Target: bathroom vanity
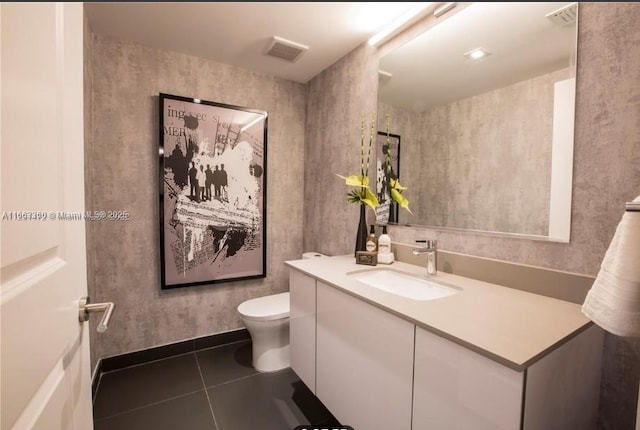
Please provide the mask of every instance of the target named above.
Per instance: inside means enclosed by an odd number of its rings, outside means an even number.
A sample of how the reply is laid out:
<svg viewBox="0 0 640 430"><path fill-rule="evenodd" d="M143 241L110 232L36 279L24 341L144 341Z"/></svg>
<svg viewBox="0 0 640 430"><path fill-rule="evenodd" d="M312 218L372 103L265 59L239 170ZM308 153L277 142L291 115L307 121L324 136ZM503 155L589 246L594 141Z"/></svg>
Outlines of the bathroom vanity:
<svg viewBox="0 0 640 430"><path fill-rule="evenodd" d="M316 259L289 261L291 302L290 317L291 366L302 380L342 423L358 430L386 429L537 430L596 429L603 332L581 314L580 305L441 272L428 279L423 267L397 262L387 268L356 265L352 255ZM376 286L376 275L384 277L408 276L418 283L431 280L450 293L414 298L410 292L386 288L385 281Z"/></svg>

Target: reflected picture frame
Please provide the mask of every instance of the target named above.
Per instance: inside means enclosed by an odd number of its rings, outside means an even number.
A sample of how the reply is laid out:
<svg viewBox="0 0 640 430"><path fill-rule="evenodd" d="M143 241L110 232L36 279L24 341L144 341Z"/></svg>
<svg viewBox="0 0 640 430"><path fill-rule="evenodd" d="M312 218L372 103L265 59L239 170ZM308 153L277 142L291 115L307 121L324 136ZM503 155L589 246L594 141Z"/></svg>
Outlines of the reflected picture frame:
<svg viewBox="0 0 640 430"><path fill-rule="evenodd" d="M378 199L379 205L376 209L376 219L378 224L385 225L390 222L393 223L398 223L399 205L391 198L389 184L390 179L400 179L400 151L401 135L390 133L382 131L378 131L376 145L376 195Z"/></svg>

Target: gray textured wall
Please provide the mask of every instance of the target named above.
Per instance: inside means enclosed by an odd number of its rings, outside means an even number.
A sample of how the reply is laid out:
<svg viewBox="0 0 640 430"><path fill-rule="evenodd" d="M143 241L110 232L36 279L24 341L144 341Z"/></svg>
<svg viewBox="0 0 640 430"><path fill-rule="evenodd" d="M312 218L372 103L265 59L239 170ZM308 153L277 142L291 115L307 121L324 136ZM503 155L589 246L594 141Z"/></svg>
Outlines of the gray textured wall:
<svg viewBox="0 0 640 430"><path fill-rule="evenodd" d="M417 192L422 205L415 217L408 216L403 219L412 224L417 224L538 235L548 235L549 202L551 179L551 155L554 82L568 78L568 70L561 70L441 106L432 108L422 114L422 138L420 144L424 146L422 158L444 168L444 176L435 169L422 169Z"/></svg>
<svg viewBox="0 0 640 430"><path fill-rule="evenodd" d="M376 113L377 71L377 59L374 49L367 44L363 44L317 76L308 83L305 153L305 203L304 212L305 222L304 251L315 251L331 255L351 253L355 250L356 229L359 217L359 207L346 203L346 193L350 190L336 174L345 176L360 173L361 114L366 114L368 129L372 113ZM369 219L374 220L372 209L367 208ZM373 178L376 168L371 168L370 173ZM374 73L362 73L365 71L374 71Z"/></svg>
<svg viewBox="0 0 640 430"><path fill-rule="evenodd" d="M112 300L117 306L108 334L92 336L92 360L178 341L244 327L236 311L237 305L250 298L288 290L288 273L282 261L299 258L302 251L304 150L306 89L303 85L196 57L93 36L88 62L91 66L92 132L87 135L87 178L88 210L128 210L132 220L125 222L95 222L87 224L90 295L94 301ZM161 291L159 281L158 144L158 92L201 98L213 101L269 111L267 197L267 279L245 281Z"/></svg>
<svg viewBox="0 0 640 430"><path fill-rule="evenodd" d="M438 238L440 248L457 252L590 275L595 275L624 210L624 202L635 198L640 192L640 28L640 3L584 3L580 5L574 170L571 243L565 244L395 226L388 231L394 240L411 243L415 238ZM313 191L314 200L306 200L305 208L305 248L340 254L352 252L357 218L340 197L345 185L330 183L328 175L318 176L320 184L310 182L330 165L345 169L357 157L359 140L353 136L358 121L330 121L329 118L346 118L348 114L370 110L377 93L377 69L376 52L362 46L311 81L315 94L309 94L307 123L325 126L307 130L306 192ZM640 347L639 342L608 335L606 339L601 402L600 429L633 429L640 365ZM408 37L401 35L380 48L380 54L401 44ZM336 97L361 82L371 85L347 97ZM308 146L330 140L329 151Z"/></svg>
<svg viewBox="0 0 640 430"><path fill-rule="evenodd" d="M571 243L565 244L415 228L391 227L390 233L394 239L403 242L411 242L417 237L439 239L440 246L447 250L595 276L624 208L624 203L640 193L640 157L638 108L640 64L637 27L632 20L638 17L640 5L632 3L601 4L581 3L579 33ZM353 245L358 212L341 199L348 188L330 176L333 172L356 171L359 153L359 113L372 111L372 100L377 94L377 52L364 44L323 72L311 81L308 101L305 184L308 195L315 196L305 204L305 248L336 254L350 252ZM378 54L382 54L406 41L401 35L379 48ZM333 232L331 241L326 240L329 219ZM410 188L407 195L411 201L412 183L406 183Z"/></svg>
<svg viewBox="0 0 640 430"><path fill-rule="evenodd" d="M400 210L400 223L515 233L546 236L548 232L554 82L568 78L568 69L564 69L418 113L381 103L377 107L381 118L389 113L391 120L391 133L401 134L401 179L411 185L413 215Z"/></svg>
<svg viewBox="0 0 640 430"><path fill-rule="evenodd" d="M411 243L417 236L438 239L441 246L447 250L590 275L595 275L624 209L624 202L632 199L640 193L640 146L638 140L640 125L638 117L640 90L640 47L638 43L638 27L634 24L640 13L640 5L629 3L605 4L588 3L580 5L577 86L571 240L569 244L552 243L423 229L397 227L389 229L394 240Z"/></svg>

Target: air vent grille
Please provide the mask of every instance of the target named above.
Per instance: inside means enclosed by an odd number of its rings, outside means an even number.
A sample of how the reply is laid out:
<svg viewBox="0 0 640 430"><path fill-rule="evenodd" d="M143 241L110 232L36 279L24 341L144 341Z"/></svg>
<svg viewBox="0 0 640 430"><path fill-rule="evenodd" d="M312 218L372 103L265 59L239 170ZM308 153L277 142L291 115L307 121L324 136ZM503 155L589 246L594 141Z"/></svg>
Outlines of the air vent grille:
<svg viewBox="0 0 640 430"><path fill-rule="evenodd" d="M297 61L304 52L310 48L304 45L281 38L275 35L270 45L265 54L291 62Z"/></svg>
<svg viewBox="0 0 640 430"><path fill-rule="evenodd" d="M561 26L567 26L576 24L577 14L577 3L573 3L562 8L548 14L545 16L549 19L554 23Z"/></svg>

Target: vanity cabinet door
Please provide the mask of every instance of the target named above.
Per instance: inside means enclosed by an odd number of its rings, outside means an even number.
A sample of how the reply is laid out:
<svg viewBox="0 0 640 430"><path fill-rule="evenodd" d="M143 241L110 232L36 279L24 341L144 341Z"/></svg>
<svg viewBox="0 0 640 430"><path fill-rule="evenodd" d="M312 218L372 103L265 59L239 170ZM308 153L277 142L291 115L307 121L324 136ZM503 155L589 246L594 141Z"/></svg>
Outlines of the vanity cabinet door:
<svg viewBox="0 0 640 430"><path fill-rule="evenodd" d="M443 338L418 327L416 331L413 418L413 429L454 430L520 430L524 379L524 373L515 371Z"/></svg>
<svg viewBox="0 0 640 430"><path fill-rule="evenodd" d="M314 394L316 390L315 372L316 367L316 280L297 271L291 269L289 282L290 287L290 361L292 369Z"/></svg>
<svg viewBox="0 0 640 430"><path fill-rule="evenodd" d="M413 365L414 325L391 314L318 281L317 290L317 396L342 424L351 426L357 430L411 430L411 406Z"/></svg>

